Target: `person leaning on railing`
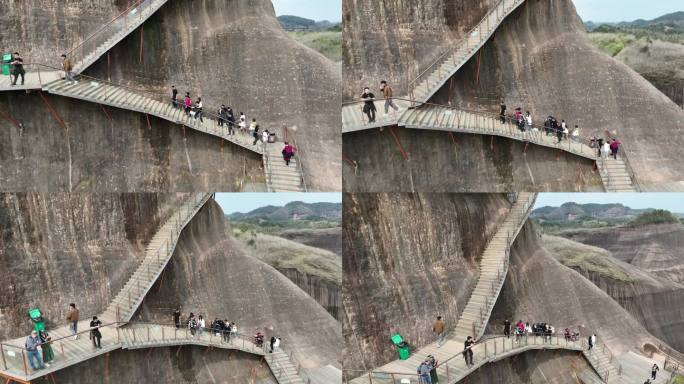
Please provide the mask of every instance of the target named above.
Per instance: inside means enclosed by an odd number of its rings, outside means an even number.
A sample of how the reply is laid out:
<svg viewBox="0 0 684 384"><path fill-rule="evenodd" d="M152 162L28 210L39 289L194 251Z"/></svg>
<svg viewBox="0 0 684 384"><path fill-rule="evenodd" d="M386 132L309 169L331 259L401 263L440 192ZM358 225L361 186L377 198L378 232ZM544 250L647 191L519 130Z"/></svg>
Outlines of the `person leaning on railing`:
<svg viewBox="0 0 684 384"><path fill-rule="evenodd" d="M368 117L368 123L375 123L376 113L376 107L374 101L376 96L370 91L369 87L365 87L361 96L361 97L364 102L363 111Z"/></svg>

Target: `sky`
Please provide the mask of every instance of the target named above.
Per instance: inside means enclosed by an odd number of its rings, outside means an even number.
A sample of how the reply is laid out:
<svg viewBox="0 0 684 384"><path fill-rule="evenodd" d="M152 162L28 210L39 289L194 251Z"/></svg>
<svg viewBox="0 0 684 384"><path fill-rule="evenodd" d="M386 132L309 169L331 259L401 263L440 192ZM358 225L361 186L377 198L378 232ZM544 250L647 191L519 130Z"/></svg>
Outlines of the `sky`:
<svg viewBox="0 0 684 384"><path fill-rule="evenodd" d="M326 202L342 203L342 193L299 193L293 192L291 193L216 193L216 200L222 208L225 214L230 214L236 212L240 212L244 213L268 205L283 206L292 201L302 201L307 203Z"/></svg>
<svg viewBox="0 0 684 384"><path fill-rule="evenodd" d="M684 2L681 0L579 0L573 0L578 13L582 17L583 21L608 22L633 21L637 19L641 19L650 20L666 14L684 10Z"/></svg>
<svg viewBox="0 0 684 384"><path fill-rule="evenodd" d="M292 15L312 19L318 21L327 20L333 22L341 22L342 4L342 0L272 0L277 16L284 15Z"/></svg>
<svg viewBox="0 0 684 384"><path fill-rule="evenodd" d="M580 204L593 203L605 204L610 203L620 203L634 209L642 209L646 208L665 209L677 213L684 213L684 193L588 193L540 193L535 203L535 209L545 206L559 206L567 202L575 202Z"/></svg>

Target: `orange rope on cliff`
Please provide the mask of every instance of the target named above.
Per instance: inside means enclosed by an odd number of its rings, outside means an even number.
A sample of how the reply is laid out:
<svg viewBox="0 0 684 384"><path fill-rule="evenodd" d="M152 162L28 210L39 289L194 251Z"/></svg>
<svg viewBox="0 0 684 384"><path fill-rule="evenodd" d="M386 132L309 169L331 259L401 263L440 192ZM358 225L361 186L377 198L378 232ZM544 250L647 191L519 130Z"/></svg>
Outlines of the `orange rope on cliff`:
<svg viewBox="0 0 684 384"><path fill-rule="evenodd" d="M395 133L394 131L394 127L390 127L389 130L390 133L394 138L396 144L400 150L401 153L404 159L404 160L408 160L408 155L405 150L398 137Z"/></svg>
<svg viewBox="0 0 684 384"><path fill-rule="evenodd" d="M38 91L39 94L42 99L48 108L50 112L53 116L63 128L63 129L68 130L68 129L64 121L57 111L53 108L44 95L42 91Z"/></svg>

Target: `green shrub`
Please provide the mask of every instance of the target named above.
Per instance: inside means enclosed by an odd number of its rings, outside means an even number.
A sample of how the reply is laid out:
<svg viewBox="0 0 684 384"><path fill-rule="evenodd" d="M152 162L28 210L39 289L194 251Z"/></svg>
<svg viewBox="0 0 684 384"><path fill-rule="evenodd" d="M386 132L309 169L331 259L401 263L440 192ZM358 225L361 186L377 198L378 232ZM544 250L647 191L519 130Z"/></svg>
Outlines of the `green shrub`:
<svg viewBox="0 0 684 384"><path fill-rule="evenodd" d="M659 209L643 213L638 216L627 225L630 226L639 226L651 224L679 223L680 223L679 219L673 215L670 211Z"/></svg>

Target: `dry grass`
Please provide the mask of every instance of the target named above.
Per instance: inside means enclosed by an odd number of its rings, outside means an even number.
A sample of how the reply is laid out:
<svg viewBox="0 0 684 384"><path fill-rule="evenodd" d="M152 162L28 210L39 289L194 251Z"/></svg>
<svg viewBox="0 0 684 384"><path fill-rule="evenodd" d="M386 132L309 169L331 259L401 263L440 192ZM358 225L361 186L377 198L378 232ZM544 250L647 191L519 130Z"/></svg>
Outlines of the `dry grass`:
<svg viewBox="0 0 684 384"><path fill-rule="evenodd" d="M604 277L625 282L630 282L634 281L631 275L618 264L609 251L598 247L591 246L556 236L548 235L542 235L543 247L565 266L599 274Z"/></svg>
<svg viewBox="0 0 684 384"><path fill-rule="evenodd" d="M258 233L253 231L243 232L234 227L233 235L246 253L252 255L276 268L293 268L308 274L318 276L329 283L341 287L342 273L342 264L341 257L331 252L321 249L308 246L276 236Z"/></svg>

